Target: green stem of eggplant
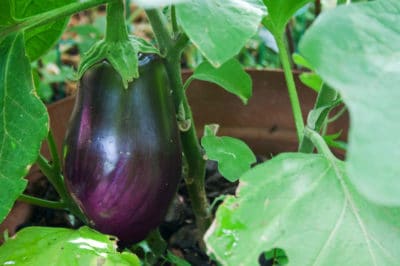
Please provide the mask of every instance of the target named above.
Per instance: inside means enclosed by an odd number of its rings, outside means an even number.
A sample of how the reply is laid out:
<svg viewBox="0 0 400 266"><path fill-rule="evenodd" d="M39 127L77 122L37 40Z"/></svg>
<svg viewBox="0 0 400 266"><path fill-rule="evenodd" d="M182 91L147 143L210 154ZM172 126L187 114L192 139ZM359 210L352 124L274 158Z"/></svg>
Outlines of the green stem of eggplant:
<svg viewBox="0 0 400 266"><path fill-rule="evenodd" d="M124 40L129 41L128 33L125 21L125 17L124 0L119 0L109 3L107 6L107 24L105 40L108 42L119 42Z"/></svg>
<svg viewBox="0 0 400 266"><path fill-rule="evenodd" d="M299 143L301 142L303 136L304 130L304 123L298 95L290 63L290 59L286 45L285 38L284 34L274 34L276 40L283 69L288 90L289 97L292 108L293 115L294 119Z"/></svg>
<svg viewBox="0 0 400 266"><path fill-rule="evenodd" d="M53 186L59 195L62 203L65 204L66 209L67 209L73 214L86 224L88 224L88 220L82 211L72 198L68 192L64 183L64 179L60 172L56 169L52 167L46 159L40 154L36 162L42 172Z"/></svg>
<svg viewBox="0 0 400 266"><path fill-rule="evenodd" d="M322 107L331 105L337 99L338 95L337 91L329 87L328 85L324 84L321 89L319 93L315 104L314 109L315 110ZM299 148L299 152L308 153L312 153L314 149L314 144L308 137L304 135L301 142L300 143ZM311 125L308 125L309 128L311 128L317 132L320 132L323 127L326 126L327 121L329 113L330 112L328 112L321 114L321 115L313 129Z"/></svg>
<svg viewBox="0 0 400 266"><path fill-rule="evenodd" d="M66 205L62 202L58 201L51 201L35 197L30 195L23 194L19 196L18 200L23 202L38 206L47 208L64 210L66 209Z"/></svg>
<svg viewBox="0 0 400 266"><path fill-rule="evenodd" d="M205 165L206 161L204 160L202 151L199 143L194 121L191 110L186 95L183 93L183 97L181 103L185 112L186 119L190 120L190 128L186 131L181 131L181 140L185 156L189 166L188 174L185 178L185 182L191 202L194 213L195 213L197 226L200 231L201 235L203 235L211 223L211 214L209 208L209 203L206 196L205 185ZM183 92L183 84L182 82L180 60L175 58L167 58L166 62L166 66L170 79L171 85Z"/></svg>
<svg viewBox="0 0 400 266"><path fill-rule="evenodd" d="M176 111L181 105L185 113L185 118L190 121L190 128L186 131L181 132L181 138L183 149L189 168L188 174L185 178L186 185L196 219L196 223L201 235L203 235L211 223L211 215L205 189L205 162L201 148L199 144L191 109L184 91L181 73L180 57L184 47L188 41L187 36L180 34L175 41L171 38L171 34L168 30L163 19L160 11L156 10L148 10L146 12L155 34L160 49L165 55L165 64L173 92Z"/></svg>

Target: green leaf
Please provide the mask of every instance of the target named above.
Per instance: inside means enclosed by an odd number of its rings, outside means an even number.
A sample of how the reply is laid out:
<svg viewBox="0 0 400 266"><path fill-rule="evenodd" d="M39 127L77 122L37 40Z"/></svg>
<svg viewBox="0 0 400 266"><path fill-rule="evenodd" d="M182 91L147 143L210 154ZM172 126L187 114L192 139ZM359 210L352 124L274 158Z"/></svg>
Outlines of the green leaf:
<svg viewBox="0 0 400 266"><path fill-rule="evenodd" d="M14 24L15 20L13 17L14 13L13 15L14 8L13 6L14 2L10 0L3 0L1 1L0 2L0 11L1 9L0 16L0 30L2 25L3 26Z"/></svg>
<svg viewBox="0 0 400 266"><path fill-rule="evenodd" d="M213 66L218 67L238 53L250 37L256 33L262 18L266 13L265 8L259 0L193 0L188 3L184 3L176 6L176 14L180 25L194 44Z"/></svg>
<svg viewBox="0 0 400 266"><path fill-rule="evenodd" d="M80 265L84 266L91 265L119 265L140 266L140 262L136 255L126 252L121 253L116 250L117 246L114 237L101 234L87 227L83 227L78 230L74 230L63 228L37 227L27 227L17 233L15 237L8 240L5 244L0 247L0 265L18 265L41 266L45 265L70 266Z"/></svg>
<svg viewBox="0 0 400 266"><path fill-rule="evenodd" d="M146 266L155 265L159 259L165 252L167 248L167 243L162 237L158 229L155 229L149 233L146 239L130 247L130 250L136 254L141 257L142 263Z"/></svg>
<svg viewBox="0 0 400 266"><path fill-rule="evenodd" d="M287 265L288 263L288 259L286 254L283 249L278 248L274 248L264 253L265 259L268 260L272 260L273 262L273 266L280 266Z"/></svg>
<svg viewBox="0 0 400 266"><path fill-rule="evenodd" d="M314 91L318 93L320 91L323 84L323 81L320 76L315 73L311 72L313 73L301 73L299 77L302 83L314 90Z"/></svg>
<svg viewBox="0 0 400 266"><path fill-rule="evenodd" d="M52 96L53 96L53 91L50 85L41 81L40 78L39 74L37 70L38 69L32 69L33 80L34 82L34 86L36 90L36 92L40 99L45 102L49 102L50 101Z"/></svg>
<svg viewBox="0 0 400 266"><path fill-rule="evenodd" d="M207 158L218 162L218 168L221 174L227 179L232 182L236 181L243 173L250 169L251 165L256 162L256 157L248 146L241 140L230 137L223 136L225 137L209 136L202 137L201 144L205 150Z"/></svg>
<svg viewBox="0 0 400 266"><path fill-rule="evenodd" d="M310 129L319 131L325 122L330 111L341 103L341 100L337 100L324 104L326 103L321 103L321 107L314 107L309 113L307 117L307 125Z"/></svg>
<svg viewBox="0 0 400 266"><path fill-rule="evenodd" d="M400 2L396 0L384 0L341 6L329 12L324 12L304 36L300 45L300 51L326 83L339 91L349 110L351 121L346 167L350 178L360 192L370 199L378 203L390 205L400 205L400 165L397 161L400 157L400 125L399 121L400 113L400 92L399 88L400 80L400 36L398 26L400 22Z"/></svg>
<svg viewBox="0 0 400 266"><path fill-rule="evenodd" d="M26 52L31 61L33 61L37 59L51 48L60 37L67 24L69 18L65 17L48 24L46 24L36 28L32 28L25 31L25 40ZM32 0L28 1L24 0L12 0L15 7L15 18L21 19L42 13L65 5L70 3L77 2L76 0L60 0L54 1Z"/></svg>
<svg viewBox="0 0 400 266"><path fill-rule="evenodd" d="M312 70L312 66L310 64L304 57L297 53L294 53L292 56L292 58L295 64L306 68Z"/></svg>
<svg viewBox="0 0 400 266"><path fill-rule="evenodd" d="M400 260L400 209L376 205L368 201L354 190L346 175L343 162L334 159L330 161L321 155L313 154L289 153L280 155L267 162L255 167L242 176L236 197L229 196L217 211L215 220L206 234L205 239L208 250L224 265L252 265L258 265L257 260L261 253L276 248L283 249L288 257L289 265L341 265L345 266L368 265L396 265Z"/></svg>
<svg viewBox="0 0 400 266"><path fill-rule="evenodd" d="M3 220L10 210L14 202L22 192L26 185L26 180L22 178L27 174L30 167L35 161L38 155L42 140L46 137L49 125L47 110L35 93L29 60L25 55L23 37L22 33L7 36L0 44L0 91L0 221Z"/></svg>
<svg viewBox="0 0 400 266"><path fill-rule="evenodd" d="M263 19L263 25L271 31L275 37L284 33L286 25L295 13L298 10L306 4L313 1L311 0L262 0L267 8L268 12L268 16Z"/></svg>
<svg viewBox="0 0 400 266"><path fill-rule="evenodd" d="M344 150L346 151L347 149L347 143L338 139L340 137L341 133L342 132L338 132L338 133L323 136L323 138L328 146Z"/></svg>
<svg viewBox="0 0 400 266"><path fill-rule="evenodd" d="M235 59L231 59L218 68L214 68L209 62L205 61L199 65L193 73L192 78L212 82L220 86L229 92L237 96L246 104L252 93L252 81L250 75L246 73L240 63Z"/></svg>
<svg viewBox="0 0 400 266"><path fill-rule="evenodd" d="M134 36L129 36L129 38L133 46L137 47L137 51L143 53L154 53L160 55L160 53L158 49L148 42L142 38Z"/></svg>
<svg viewBox="0 0 400 266"><path fill-rule="evenodd" d="M299 77L302 83L309 87L318 93L320 91L323 84L323 81L320 76L319 76L314 72L308 72L304 73L300 73ZM293 53L292 57L295 64L311 70L313 70L311 65L309 63L304 57L297 53Z"/></svg>

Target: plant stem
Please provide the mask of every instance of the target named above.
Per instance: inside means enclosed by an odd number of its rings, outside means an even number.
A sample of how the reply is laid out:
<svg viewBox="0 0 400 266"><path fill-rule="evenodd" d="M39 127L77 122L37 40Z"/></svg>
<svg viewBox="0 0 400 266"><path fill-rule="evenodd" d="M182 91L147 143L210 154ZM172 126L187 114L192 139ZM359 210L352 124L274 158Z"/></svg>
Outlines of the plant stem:
<svg viewBox="0 0 400 266"><path fill-rule="evenodd" d="M337 91L329 87L328 85L324 84L321 89L319 93L313 110L320 108L325 107L331 108L333 102L335 102L338 96ZM325 126L330 110L325 111L327 112L322 112L315 126L308 125L309 128L318 132ZM304 135L299 147L299 152L308 153L313 152L314 148L313 142Z"/></svg>
<svg viewBox="0 0 400 266"><path fill-rule="evenodd" d="M304 123L301 109L292 71L290 63L290 60L285 42L285 38L283 34L277 35L275 34L277 45L279 49L279 53L288 89L289 96L292 108L297 134L298 140L300 142L302 138L304 129Z"/></svg>
<svg viewBox="0 0 400 266"><path fill-rule="evenodd" d="M151 24L157 40L160 50L166 55L165 62L166 69L170 80L171 88L173 91L176 110L178 110L181 104L185 111L186 119L191 119L191 125L188 131L181 132L181 138L183 149L189 168L188 175L185 179L188 192L196 219L196 224L202 236L211 223L211 217L208 200L206 196L204 183L205 173L205 162L201 148L199 144L191 109L183 89L183 85L181 73L180 57L184 47L188 40L185 35L180 35L176 41L172 39L160 12L157 10L147 10L146 12Z"/></svg>
<svg viewBox="0 0 400 266"><path fill-rule="evenodd" d="M38 206L43 207L55 209L60 209L64 210L66 209L66 205L63 202L51 201L43 199L28 195L24 194L23 194L19 196L18 200L23 202Z"/></svg>
<svg viewBox="0 0 400 266"><path fill-rule="evenodd" d="M328 118L327 123L332 123L339 119L347 110L347 106L343 106L335 115L330 118Z"/></svg>
<svg viewBox="0 0 400 266"><path fill-rule="evenodd" d="M317 148L320 153L324 155L327 159L331 161L335 161L337 159L336 158L333 154L324 140L321 135L317 132L307 127L305 127L304 134L308 139L312 141L313 145Z"/></svg>
<svg viewBox="0 0 400 266"><path fill-rule="evenodd" d="M183 90L186 91L188 87L189 87L191 83L194 79L195 78L191 75L185 82L183 86Z"/></svg>
<svg viewBox="0 0 400 266"><path fill-rule="evenodd" d="M67 5L45 12L32 16L22 19L16 20L15 24L5 27L0 33L0 39L5 36L11 33L18 31L36 27L52 22L60 18L65 17L84 10L95 7L99 5L111 2L116 0L87 0L87 1L76 3L74 3Z"/></svg>
<svg viewBox="0 0 400 266"><path fill-rule="evenodd" d="M129 39L125 20L124 1L122 0L117 0L107 5L107 17L106 15L107 24L105 40L108 42L116 42L125 40L128 41Z"/></svg>
<svg viewBox="0 0 400 266"><path fill-rule="evenodd" d="M42 155L39 155L36 162L43 174L47 177L49 181L54 187L60 197L62 202L70 212L76 216L86 224L89 222L79 207L74 201L66 189L63 177L60 172L57 172L48 162Z"/></svg>
<svg viewBox="0 0 400 266"><path fill-rule="evenodd" d="M177 22L176 14L176 10L174 5L172 5L171 8L171 18L172 26L172 30L175 36L176 35L177 35L179 31L178 25Z"/></svg>
<svg viewBox="0 0 400 266"><path fill-rule="evenodd" d="M58 153L57 146L55 142L54 136L52 131L50 128L48 136L47 141L51 156L52 160L52 166L55 172L61 173L61 162Z"/></svg>
<svg viewBox="0 0 400 266"><path fill-rule="evenodd" d="M164 56L172 49L173 43L170 33L167 27L165 19L160 11L156 9L149 9L151 10L146 10L146 13L151 25L157 41L159 47L160 53Z"/></svg>
<svg viewBox="0 0 400 266"><path fill-rule="evenodd" d="M62 184L60 182L59 178L57 174L53 169L52 167L44 157L43 157L40 153L36 162L39 167L41 171L48 179L51 184L52 184L59 195L62 193L62 187L61 189Z"/></svg>
<svg viewBox="0 0 400 266"><path fill-rule="evenodd" d="M130 0L125 0L125 11L124 16L125 14L125 20L129 20L129 19L131 15L130 4Z"/></svg>
<svg viewBox="0 0 400 266"><path fill-rule="evenodd" d="M201 148L199 144L194 121L190 107L186 96L183 92L183 85L181 75L181 67L179 58L168 58L167 56L166 65L167 72L170 78L171 86L182 93L182 104L185 112L186 118L191 121L191 125L188 131L181 132L181 139L184 151L189 167L188 176L184 178L191 202L194 213L195 213L197 226L202 235L204 233L211 223L211 217L208 200L206 196L204 178L205 180L205 162Z"/></svg>

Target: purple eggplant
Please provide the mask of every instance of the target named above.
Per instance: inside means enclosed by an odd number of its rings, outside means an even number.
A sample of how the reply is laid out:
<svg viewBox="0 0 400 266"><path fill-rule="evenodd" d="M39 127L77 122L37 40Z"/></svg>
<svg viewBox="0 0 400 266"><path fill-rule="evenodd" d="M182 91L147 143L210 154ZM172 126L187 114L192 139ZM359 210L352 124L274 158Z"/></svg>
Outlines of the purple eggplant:
<svg viewBox="0 0 400 266"><path fill-rule="evenodd" d="M65 182L70 193L90 221L91 225L101 232L117 236L124 243L134 243L144 239L149 232L160 224L176 191L181 175L182 152L174 107L168 86L168 79L161 60L157 55L142 55L139 61L139 78L130 83L128 89L124 89L120 76L107 61L96 64L85 73L80 81L78 94L64 143L64 168Z"/></svg>

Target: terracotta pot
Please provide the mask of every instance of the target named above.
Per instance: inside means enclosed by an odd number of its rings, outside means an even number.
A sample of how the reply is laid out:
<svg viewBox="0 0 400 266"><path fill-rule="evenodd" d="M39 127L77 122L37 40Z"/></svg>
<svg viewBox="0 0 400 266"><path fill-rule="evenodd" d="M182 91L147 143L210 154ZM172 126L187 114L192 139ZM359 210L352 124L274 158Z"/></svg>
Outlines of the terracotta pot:
<svg viewBox="0 0 400 266"><path fill-rule="evenodd" d="M188 90L188 98L191 105L199 136L202 136L203 129L206 124L216 123L220 125L219 136L225 135L239 138L246 142L256 154L271 156L269 155L287 151L296 151L298 146L295 127L283 72L279 71L253 70L247 70L253 81L253 95L246 106L236 97L214 84L202 81L193 81ZM72 111L75 98L69 97L48 106L51 122L51 126L61 155L62 143L70 115ZM29 207L25 204L18 203L14 208L7 219L0 227L0 236L6 227L12 235L16 226L26 220L29 213ZM301 84L296 73L295 78L304 118L313 107L317 93ZM348 117L344 116L330 126L329 132L334 133L343 130L342 137L347 138ZM37 168L33 167L27 178L33 183L41 175ZM48 158L49 152L45 142L41 152ZM184 80L190 76L191 71L184 71L183 76Z"/></svg>

